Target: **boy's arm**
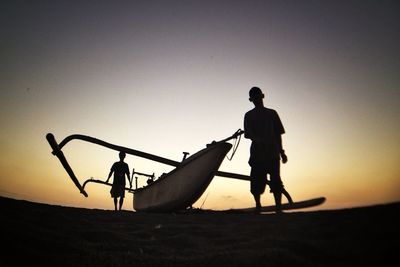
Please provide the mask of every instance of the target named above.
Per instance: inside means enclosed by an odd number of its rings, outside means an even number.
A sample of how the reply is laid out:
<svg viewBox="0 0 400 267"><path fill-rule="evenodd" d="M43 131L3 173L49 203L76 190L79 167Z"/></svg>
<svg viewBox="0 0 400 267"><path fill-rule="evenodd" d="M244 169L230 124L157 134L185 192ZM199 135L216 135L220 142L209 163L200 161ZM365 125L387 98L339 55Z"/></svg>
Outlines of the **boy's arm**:
<svg viewBox="0 0 400 267"><path fill-rule="evenodd" d="M132 181L130 180L130 176L129 171L126 175L129 182L130 188L132 188Z"/></svg>
<svg viewBox="0 0 400 267"><path fill-rule="evenodd" d="M106 183L107 183L112 175L113 171L113 167L110 171L110 172L106 181Z"/></svg>
<svg viewBox="0 0 400 267"><path fill-rule="evenodd" d="M127 167L126 176L129 182L130 186L131 189L132 187L132 181L130 179L130 173L128 165Z"/></svg>

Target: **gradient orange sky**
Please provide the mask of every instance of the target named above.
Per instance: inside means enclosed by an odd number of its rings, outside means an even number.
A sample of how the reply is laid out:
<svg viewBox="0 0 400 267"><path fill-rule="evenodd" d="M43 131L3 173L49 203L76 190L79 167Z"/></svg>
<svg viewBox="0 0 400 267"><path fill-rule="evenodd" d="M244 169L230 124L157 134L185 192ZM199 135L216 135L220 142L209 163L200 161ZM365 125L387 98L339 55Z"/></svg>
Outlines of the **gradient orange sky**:
<svg viewBox="0 0 400 267"><path fill-rule="evenodd" d="M5 1L1 7L0 78L1 87L0 110L0 195L14 198L67 206L112 209L113 203L107 187L90 183L87 188L89 198L82 197L56 158L52 154L44 135L51 131L59 142L69 134L83 134L180 161L183 151L194 153L211 141L225 138L243 126L243 115L253 106L248 100L248 89L258 85L266 94L265 105L278 111L286 130L282 140L290 162L281 166L284 185L296 201L325 195L327 202L318 208L340 208L400 201L400 106L399 5L397 1L102 1ZM66 145L64 153L81 181L91 177L106 179L112 163L118 159L118 153L96 146L77 141ZM216 177L194 207L225 209L254 206L248 182ZM233 161L225 160L219 170L248 174L249 141L243 139ZM127 155L126 162L138 171L161 175L172 167ZM265 193L261 202L266 205L274 204L272 194ZM128 194L124 209L132 209L132 195Z"/></svg>

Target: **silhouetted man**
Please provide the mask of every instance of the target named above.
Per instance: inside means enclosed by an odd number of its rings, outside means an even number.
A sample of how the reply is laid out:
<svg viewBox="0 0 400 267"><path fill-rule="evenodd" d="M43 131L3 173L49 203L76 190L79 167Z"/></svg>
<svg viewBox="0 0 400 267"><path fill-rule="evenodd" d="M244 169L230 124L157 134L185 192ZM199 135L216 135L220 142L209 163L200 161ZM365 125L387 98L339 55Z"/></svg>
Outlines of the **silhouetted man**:
<svg viewBox="0 0 400 267"><path fill-rule="evenodd" d="M111 197L114 198L114 202L115 210L117 210L118 197L120 198L119 201L119 210L123 209L122 208L124 198L125 194L125 174L130 184L130 187L133 187L129 178L130 175L129 168L128 164L124 162L124 159L126 155L124 152L120 152L119 155L120 161L114 163L112 166L106 182L108 182L112 174L114 173L113 183L112 187L110 191Z"/></svg>
<svg viewBox="0 0 400 267"><path fill-rule="evenodd" d="M274 196L277 214L281 212L281 202L282 192L286 195L291 204L292 200L290 196L286 191L283 186L280 175L280 158L284 164L287 162L287 157L283 148L281 135L285 133L283 125L276 111L265 107L263 101L264 95L259 87L252 87L249 92L249 100L253 103L255 107L246 113L244 119L245 138L248 138L252 140L250 151L249 165L251 166L251 192L254 197L256 205L256 213L260 212L261 207L260 196L264 193L267 182L267 173L270 177L269 187Z"/></svg>

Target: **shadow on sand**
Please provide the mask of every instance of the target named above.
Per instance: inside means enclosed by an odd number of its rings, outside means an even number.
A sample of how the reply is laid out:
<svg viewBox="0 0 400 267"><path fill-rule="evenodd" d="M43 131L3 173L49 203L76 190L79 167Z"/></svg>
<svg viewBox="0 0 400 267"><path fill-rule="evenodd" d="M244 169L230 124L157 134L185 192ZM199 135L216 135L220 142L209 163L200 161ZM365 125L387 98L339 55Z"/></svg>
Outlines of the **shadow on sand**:
<svg viewBox="0 0 400 267"><path fill-rule="evenodd" d="M281 215L270 214L266 215L245 214L210 211L181 214L151 214L126 211L120 212L101 210L63 207L29 202L0 197L2 212L2 234L3 252L0 261L0 266L200 266L360 266L369 265L382 266L397 259L397 245L400 237L399 232L400 219L395 216L400 209L400 203L348 209L289 213Z"/></svg>

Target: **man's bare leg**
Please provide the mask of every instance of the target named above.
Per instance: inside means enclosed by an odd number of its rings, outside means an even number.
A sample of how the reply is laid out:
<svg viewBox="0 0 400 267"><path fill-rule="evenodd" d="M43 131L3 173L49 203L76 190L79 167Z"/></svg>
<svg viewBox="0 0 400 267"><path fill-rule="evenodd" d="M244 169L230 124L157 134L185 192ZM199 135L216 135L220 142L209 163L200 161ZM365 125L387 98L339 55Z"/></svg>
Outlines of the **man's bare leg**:
<svg viewBox="0 0 400 267"><path fill-rule="evenodd" d="M256 213L260 213L261 209L260 196L259 194L253 194L254 199L256 204L256 208L255 211Z"/></svg>
<svg viewBox="0 0 400 267"><path fill-rule="evenodd" d="M275 191L273 194L274 196L276 209L276 213L282 213L281 204L282 192L275 193Z"/></svg>

